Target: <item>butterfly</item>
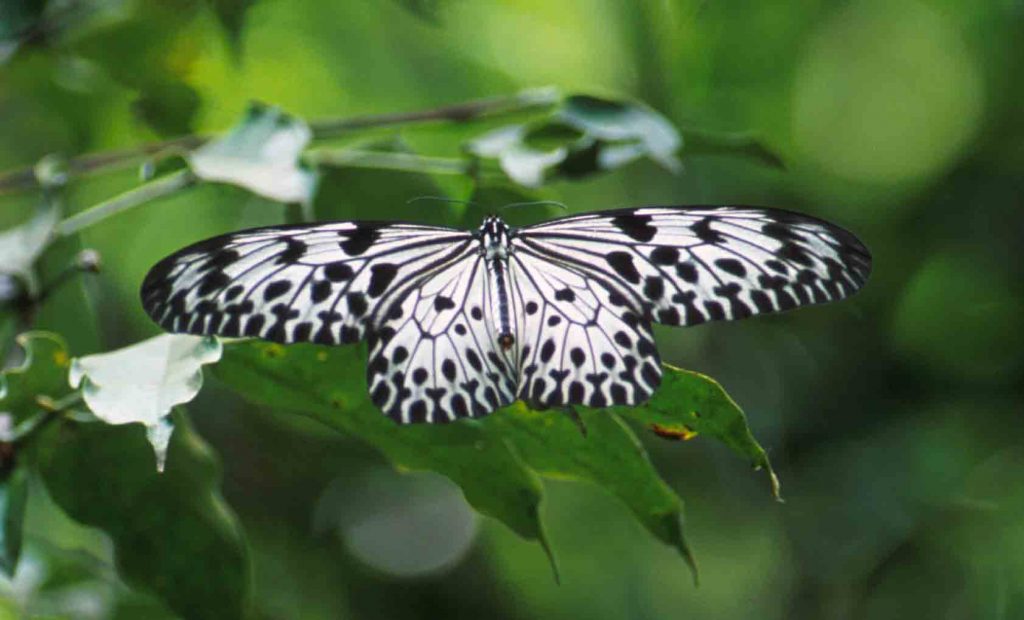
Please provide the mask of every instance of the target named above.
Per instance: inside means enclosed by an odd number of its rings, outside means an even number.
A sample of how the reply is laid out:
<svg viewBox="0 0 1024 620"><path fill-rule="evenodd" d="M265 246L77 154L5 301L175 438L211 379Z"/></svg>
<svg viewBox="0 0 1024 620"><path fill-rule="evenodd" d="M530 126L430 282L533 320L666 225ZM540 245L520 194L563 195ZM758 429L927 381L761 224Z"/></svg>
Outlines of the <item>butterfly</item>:
<svg viewBox="0 0 1024 620"><path fill-rule="evenodd" d="M345 221L248 229L202 241L166 257L149 271L140 290L144 310L168 332L258 338L281 343L307 342L330 345L368 341L367 383L372 402L395 421L438 423L483 416L520 398L535 407L638 405L650 397L661 381L660 359L651 332L652 323L681 326L736 319L846 298L864 286L872 266L869 251L852 233L824 221L784 210L734 206L633 208L573 215L517 229L491 215L474 231L402 222Z"/></svg>

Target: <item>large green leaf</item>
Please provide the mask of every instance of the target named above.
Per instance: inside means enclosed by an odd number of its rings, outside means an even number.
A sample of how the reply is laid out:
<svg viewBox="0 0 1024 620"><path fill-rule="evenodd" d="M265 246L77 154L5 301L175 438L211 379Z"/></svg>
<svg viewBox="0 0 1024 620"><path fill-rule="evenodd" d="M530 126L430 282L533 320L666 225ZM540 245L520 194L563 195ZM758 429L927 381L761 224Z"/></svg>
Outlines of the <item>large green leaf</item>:
<svg viewBox="0 0 1024 620"><path fill-rule="evenodd" d="M55 502L76 521L103 529L113 540L119 573L130 584L153 592L182 617L219 620L245 617L247 607L250 572L247 547L237 521L218 492L220 469L215 456L193 431L184 414L174 414L176 431L170 443L168 471L158 474L141 425L78 424L69 422L52 428L40 459L41 474Z"/></svg>
<svg viewBox="0 0 1024 620"><path fill-rule="evenodd" d="M669 433L680 427L718 438L758 466L768 467L767 457L751 435L742 412L715 382L699 374L666 367L665 385L648 405L615 412L582 409L580 421L586 435L571 417L557 411L537 412L516 404L479 421L466 421L444 426L395 426L369 403L364 384L364 356L355 348L324 348L307 345L289 346L250 341L226 344L223 360L212 368L217 377L253 402L306 413L328 425L361 438L374 445L400 466L432 470L446 475L462 487L469 501L481 512L494 516L528 539L543 540L537 511L541 493L531 474L592 481L620 498L655 537L679 550L689 563L693 563L681 531L682 503L656 473L638 439L618 417L619 413Z"/></svg>
<svg viewBox="0 0 1024 620"><path fill-rule="evenodd" d="M305 413L333 428L361 438L377 448L399 467L436 471L448 477L461 487L468 501L480 512L499 519L524 538L538 541L548 549L539 517L541 487L538 480L503 439L487 432L479 423L456 424L437 427L418 426L399 429L370 404L364 383L365 358L356 347L325 348L308 345L283 346L262 342L249 341L226 344L223 358L213 369L215 376L253 402Z"/></svg>
<svg viewBox="0 0 1024 620"><path fill-rule="evenodd" d="M81 389L85 402L98 418L109 424L142 423L156 454L158 469L162 472L172 428L168 419L173 406L191 401L200 390L203 381L202 366L217 361L222 354L219 340L194 336L164 334L112 352L72 359L68 380L72 387Z"/></svg>

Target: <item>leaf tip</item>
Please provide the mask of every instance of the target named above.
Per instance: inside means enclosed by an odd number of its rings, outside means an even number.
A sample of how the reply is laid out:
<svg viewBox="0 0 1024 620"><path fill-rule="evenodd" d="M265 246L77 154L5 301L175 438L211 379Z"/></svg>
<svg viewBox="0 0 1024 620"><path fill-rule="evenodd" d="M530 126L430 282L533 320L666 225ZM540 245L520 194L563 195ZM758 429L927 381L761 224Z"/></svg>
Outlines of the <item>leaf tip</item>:
<svg viewBox="0 0 1024 620"><path fill-rule="evenodd" d="M561 585L560 571L557 559L553 550L543 530L539 530L538 540L548 560L549 565L552 571L553 579L556 585Z"/></svg>

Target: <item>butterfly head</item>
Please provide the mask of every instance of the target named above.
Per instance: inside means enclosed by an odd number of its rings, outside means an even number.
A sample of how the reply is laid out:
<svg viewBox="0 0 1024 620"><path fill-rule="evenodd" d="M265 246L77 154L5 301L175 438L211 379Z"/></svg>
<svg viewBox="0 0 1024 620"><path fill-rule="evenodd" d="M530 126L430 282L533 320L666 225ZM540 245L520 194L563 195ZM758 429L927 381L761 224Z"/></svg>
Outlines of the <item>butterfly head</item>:
<svg viewBox="0 0 1024 620"><path fill-rule="evenodd" d="M499 217L494 215L486 217L478 230L477 236L481 244L481 253L488 259L496 258L503 259L507 258L509 252L511 236L511 228Z"/></svg>

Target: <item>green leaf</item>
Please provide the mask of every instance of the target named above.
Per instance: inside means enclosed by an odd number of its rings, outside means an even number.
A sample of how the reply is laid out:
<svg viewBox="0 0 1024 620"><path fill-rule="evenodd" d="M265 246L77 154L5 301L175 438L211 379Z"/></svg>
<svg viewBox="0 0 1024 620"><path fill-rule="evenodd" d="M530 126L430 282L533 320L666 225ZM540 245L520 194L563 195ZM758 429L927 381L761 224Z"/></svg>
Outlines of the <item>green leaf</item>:
<svg viewBox="0 0 1024 620"><path fill-rule="evenodd" d="M68 382L69 357L63 339L56 334L36 331L23 333L16 338L16 342L24 351L24 362L19 366L4 370L0 375L0 411L13 413L15 423L23 421L39 410L38 398L42 396L56 401L71 391Z"/></svg>
<svg viewBox="0 0 1024 620"><path fill-rule="evenodd" d="M145 88L132 104L132 110L137 117L155 131L159 136L170 137L191 133L193 127L193 122L201 104L200 97L194 88L182 81L169 78L163 81L157 81Z"/></svg>
<svg viewBox="0 0 1024 620"><path fill-rule="evenodd" d="M9 577L13 577L18 564L21 551L23 524L28 495L28 477L27 470L22 467L16 467L10 474L0 473L0 569Z"/></svg>
<svg viewBox="0 0 1024 620"><path fill-rule="evenodd" d="M10 293L4 294L3 291L11 289L16 284L6 278L18 278L24 283L29 294L35 294L39 287L33 267L36 261L52 240L52 233L59 220L59 209L49 201L44 203L30 220L19 226L0 232L0 301L5 300Z"/></svg>
<svg viewBox="0 0 1024 620"><path fill-rule="evenodd" d="M443 0L393 0L401 7L417 18L433 25L438 25L441 21L440 16Z"/></svg>
<svg viewBox="0 0 1024 620"><path fill-rule="evenodd" d="M174 414L176 430L169 446L169 458L174 465L161 475L156 472L141 427L134 425L119 426L66 423L50 429L52 442L40 460L40 471L53 499L72 519L104 530L113 540L119 573L131 585L152 592L183 617L201 619L231 619L245 617L250 581L248 550L236 519L218 492L220 468L215 456L194 432L184 414Z"/></svg>
<svg viewBox="0 0 1024 620"><path fill-rule="evenodd" d="M241 49L241 36L245 23L246 12L255 4L257 0L206 0L206 2L214 12L236 57L240 57Z"/></svg>
<svg viewBox="0 0 1024 620"><path fill-rule="evenodd" d="M590 480L620 498L650 532L660 540L678 549L690 566L695 566L682 534L682 502L659 477L634 434L616 415L603 411L584 411L582 415L587 437L568 416L556 411L533 412L518 404L480 420L468 420L444 426L419 425L397 426L370 404L364 383L365 359L355 348L321 348L308 345L284 346L252 341L227 344L223 360L213 368L215 376L255 403L306 413L336 429L366 440L402 467L431 470L447 476L462 488L469 502L482 512L499 519L525 538L543 541L537 510L541 497L532 472L551 477Z"/></svg>
<svg viewBox="0 0 1024 620"><path fill-rule="evenodd" d="M781 169L785 169L785 163L780 155L765 145L756 135L749 132L714 132L699 130L691 128L683 128L683 135L685 140L687 156L700 155L719 155L748 158L767 166Z"/></svg>
<svg viewBox="0 0 1024 620"><path fill-rule="evenodd" d="M774 498L780 501L780 488L778 479L771 466L767 454L752 435L743 412L716 381L699 373L681 369L665 364L662 384L649 401L644 406L629 408L622 407L613 409L627 418L643 423L665 438L689 439L697 435L709 436L719 440L739 455L747 459L755 469L765 469L769 477Z"/></svg>
<svg viewBox="0 0 1024 620"><path fill-rule="evenodd" d="M43 14L46 8L47 0L6 0L0 4L0 65L10 58L38 27L43 18Z"/></svg>
<svg viewBox="0 0 1024 620"><path fill-rule="evenodd" d="M666 118L641 103L603 99L587 95L567 96L546 118L527 123L501 127L476 138L467 145L469 151L481 157L497 159L507 175L516 182L529 187L537 187L552 177L580 177L618 168L645 156L674 172L681 168L675 155L682 143L679 133Z"/></svg>
<svg viewBox="0 0 1024 620"><path fill-rule="evenodd" d="M532 411L519 402L483 419L483 423L489 430L508 440L531 469L547 477L591 481L614 495L626 504L645 528L658 539L678 550L697 577L696 563L684 539L682 528L682 502L660 477L650 462L640 441L615 413L601 410L580 410L578 423L567 414L556 411Z"/></svg>
<svg viewBox="0 0 1024 620"><path fill-rule="evenodd" d="M310 203L316 184L316 173L299 165L299 156L312 138L312 133L304 121L283 112L278 108L253 102L242 121L224 136L206 144L190 154L189 161L192 170L199 178L209 181L230 183L279 202Z"/></svg>
<svg viewBox="0 0 1024 620"><path fill-rule="evenodd" d="M167 447L171 432L167 418L175 405L186 403L193 399L199 391L203 381L202 366L220 360L222 347L216 338L164 334L112 352L72 359L68 380L72 387L81 389L85 402L98 418L109 424L141 423L146 427L148 436L156 454L158 470L163 471Z"/></svg>
<svg viewBox="0 0 1024 620"><path fill-rule="evenodd" d="M446 476L460 486L468 501L480 512L498 519L524 538L539 541L550 555L539 516L541 493L540 482L502 438L487 432L476 422L436 426L398 427L370 404L364 381L365 357L356 347L327 348L308 345L283 346L266 342L247 341L226 344L223 359L212 368L216 377L254 403L304 413L334 429L359 437L377 448L398 466L410 469L431 470Z"/></svg>

